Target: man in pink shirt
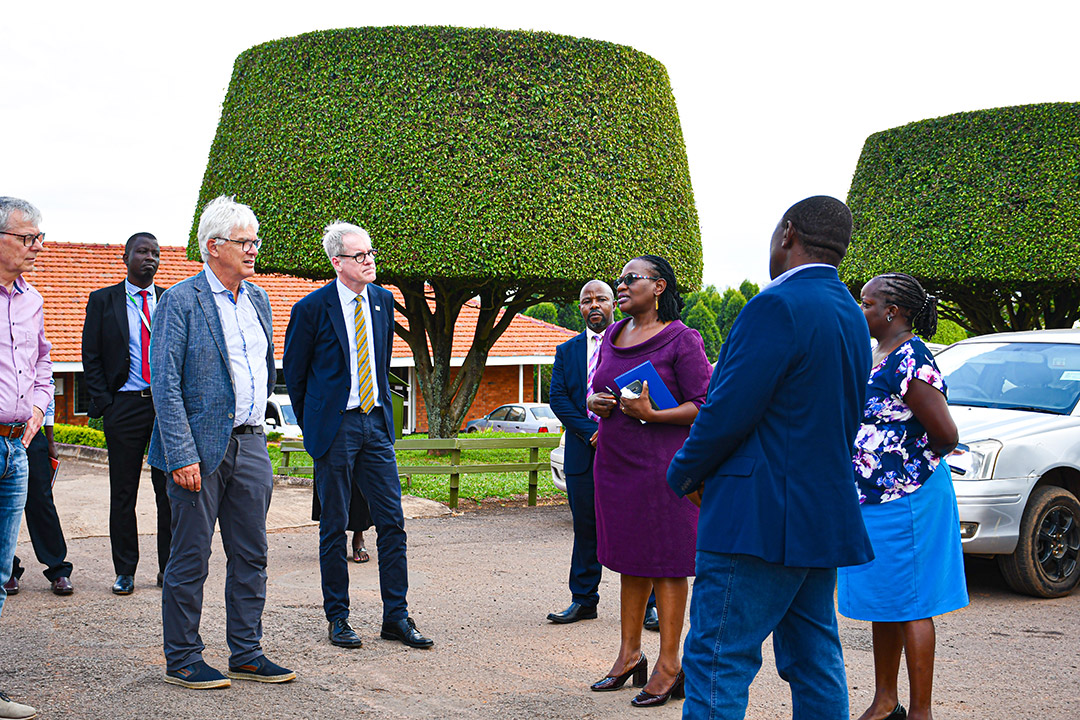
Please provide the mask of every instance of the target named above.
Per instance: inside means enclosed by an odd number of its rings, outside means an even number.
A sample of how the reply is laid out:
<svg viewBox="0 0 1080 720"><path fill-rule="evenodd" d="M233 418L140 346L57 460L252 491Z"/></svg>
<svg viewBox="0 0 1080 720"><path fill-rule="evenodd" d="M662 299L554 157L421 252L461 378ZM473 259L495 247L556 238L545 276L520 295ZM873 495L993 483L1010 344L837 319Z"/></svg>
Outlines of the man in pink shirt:
<svg viewBox="0 0 1080 720"><path fill-rule="evenodd" d="M9 578L27 493L28 470L26 448L40 429L52 397L50 345L44 337L43 302L39 293L23 279L23 273L33 270L37 255L43 248L44 233L39 231L40 213L31 203L13 197L0 197L0 613L6 596L3 586ZM0 718L23 720L37 714L33 708L13 701L0 691Z"/></svg>

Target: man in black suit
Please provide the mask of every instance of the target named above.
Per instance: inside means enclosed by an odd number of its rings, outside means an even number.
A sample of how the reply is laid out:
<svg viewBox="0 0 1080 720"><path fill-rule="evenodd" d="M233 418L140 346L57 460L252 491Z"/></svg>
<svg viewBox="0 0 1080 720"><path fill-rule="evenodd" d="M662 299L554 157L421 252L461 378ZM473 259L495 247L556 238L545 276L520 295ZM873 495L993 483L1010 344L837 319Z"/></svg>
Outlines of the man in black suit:
<svg viewBox="0 0 1080 720"><path fill-rule="evenodd" d="M149 233L137 233L128 239L123 256L127 271L126 280L91 293L88 300L82 339L84 378L90 397L90 417L103 417L110 466L110 536L116 581L111 592L120 595L132 594L139 553L135 507L145 453L154 423L155 413L150 387L149 342L154 310L163 288L152 284L160 262L160 250L156 237ZM166 477L160 469L151 468L157 508L158 587L162 585L171 539L171 508L166 492Z"/></svg>
<svg viewBox="0 0 1080 720"><path fill-rule="evenodd" d="M329 624L329 640L338 647L357 648L362 642L349 623L349 589L346 532L352 495L359 490L366 497L376 529L381 596L383 605L381 637L416 648L432 647L433 642L419 633L407 610L408 583L405 528L394 446L394 430L389 374L394 329L392 293L374 284L376 277L375 254L368 233L357 225L338 222L324 229L323 246L338 278L300 300L293 307L286 334L283 365L287 387L299 425L304 431L304 447L314 460L314 481L321 505L320 534L320 565L325 614Z"/></svg>
<svg viewBox="0 0 1080 720"><path fill-rule="evenodd" d="M591 374L599 359L599 351L606 329L613 322L614 298L611 288L601 280L590 280L582 289L579 296L580 311L586 323L585 331L557 347L550 389L550 407L565 427L566 437L564 456L568 500L573 518L574 540L569 578L572 602L566 610L550 613L547 617L552 623L563 624L596 618L602 567L597 558L596 522L594 499L593 466L597 420L587 413L585 402L590 390ZM650 597L644 624L647 629L659 630L655 599Z"/></svg>

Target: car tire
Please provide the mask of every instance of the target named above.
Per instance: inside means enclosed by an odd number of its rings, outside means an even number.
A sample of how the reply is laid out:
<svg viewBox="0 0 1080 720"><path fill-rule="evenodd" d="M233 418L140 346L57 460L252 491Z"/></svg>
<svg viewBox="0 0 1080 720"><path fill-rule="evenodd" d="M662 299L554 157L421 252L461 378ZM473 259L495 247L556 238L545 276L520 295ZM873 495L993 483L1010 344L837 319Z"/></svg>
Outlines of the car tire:
<svg viewBox="0 0 1080 720"><path fill-rule="evenodd" d="M478 433L479 431L477 427L476 426L472 426L468 428L467 428L466 432L467 434Z"/></svg>
<svg viewBox="0 0 1080 720"><path fill-rule="evenodd" d="M1022 518L1018 543L1013 555L998 555L998 565L1008 585L1017 592L1043 598L1054 598L1069 595L1080 581L1080 502L1072 493L1058 486L1041 486L1032 491Z"/></svg>

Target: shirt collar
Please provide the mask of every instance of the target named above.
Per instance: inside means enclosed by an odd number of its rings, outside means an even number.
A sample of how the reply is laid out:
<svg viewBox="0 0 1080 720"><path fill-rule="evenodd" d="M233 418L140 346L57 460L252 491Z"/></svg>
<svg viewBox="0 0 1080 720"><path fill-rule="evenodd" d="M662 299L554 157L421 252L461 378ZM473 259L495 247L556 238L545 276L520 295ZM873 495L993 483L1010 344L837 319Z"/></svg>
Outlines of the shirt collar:
<svg viewBox="0 0 1080 720"><path fill-rule="evenodd" d="M811 268L827 268L835 270L835 266L825 263L810 263L797 266L786 271L766 285L762 290L768 289L778 285L786 281L799 272Z"/></svg>
<svg viewBox="0 0 1080 720"><path fill-rule="evenodd" d="M213 272L208 263L204 263L204 270L209 286L214 294L223 293L228 293L232 298L232 292L227 288L223 284L216 276ZM241 280L239 291L237 298L245 293L245 283Z"/></svg>
<svg viewBox="0 0 1080 720"><path fill-rule="evenodd" d="M146 291L150 291L153 286L153 282L146 288L141 288L133 284L125 278L124 282L126 292L130 295L136 295L141 292Z"/></svg>
<svg viewBox="0 0 1080 720"><path fill-rule="evenodd" d="M590 347L592 346L594 337L598 337L602 340L606 332L606 328L602 331L598 333L591 330L590 328L586 327L587 341Z"/></svg>
<svg viewBox="0 0 1080 720"><path fill-rule="evenodd" d="M15 279L12 288L14 294L21 294L25 292L28 288L28 284L22 276L23 275L18 275Z"/></svg>
<svg viewBox="0 0 1080 720"><path fill-rule="evenodd" d="M354 291L346 286L339 278L335 280L336 287L342 306L344 307L358 298L362 298L370 303L367 293L369 287L365 285L362 291L358 294Z"/></svg>

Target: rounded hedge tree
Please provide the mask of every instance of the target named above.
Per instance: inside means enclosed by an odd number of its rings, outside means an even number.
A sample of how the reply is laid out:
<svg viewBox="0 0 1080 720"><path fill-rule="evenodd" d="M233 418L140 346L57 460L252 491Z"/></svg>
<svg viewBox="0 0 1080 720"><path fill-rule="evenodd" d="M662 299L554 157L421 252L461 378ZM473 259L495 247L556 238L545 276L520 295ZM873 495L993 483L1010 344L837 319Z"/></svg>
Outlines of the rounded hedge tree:
<svg viewBox="0 0 1080 720"><path fill-rule="evenodd" d="M841 277L856 291L872 277L883 272L900 271L914 275L946 302L941 313L975 333L1071 326L1080 318L1080 155L1080 103L1057 103L990 109L917 122L869 136L864 146L847 200L854 217L853 242L840 269Z"/></svg>
<svg viewBox="0 0 1080 720"><path fill-rule="evenodd" d="M613 278L629 257L661 251L689 288L700 283L702 264L700 234L678 115L665 68L653 58L625 46L546 33L439 27L373 27L316 32L257 45L238 56L199 197L199 207L219 194L235 194L256 211L265 240L259 259L260 271L329 278L333 274L320 245L322 227L339 218L368 228L377 249L379 282L398 286L405 298L397 331L412 349L433 437L455 434L471 403L490 348L517 312L541 301L575 297L582 283L594 277ZM454 325L463 303L477 299L482 311L466 363L451 381L450 354ZM188 254L197 253L194 222Z"/></svg>

